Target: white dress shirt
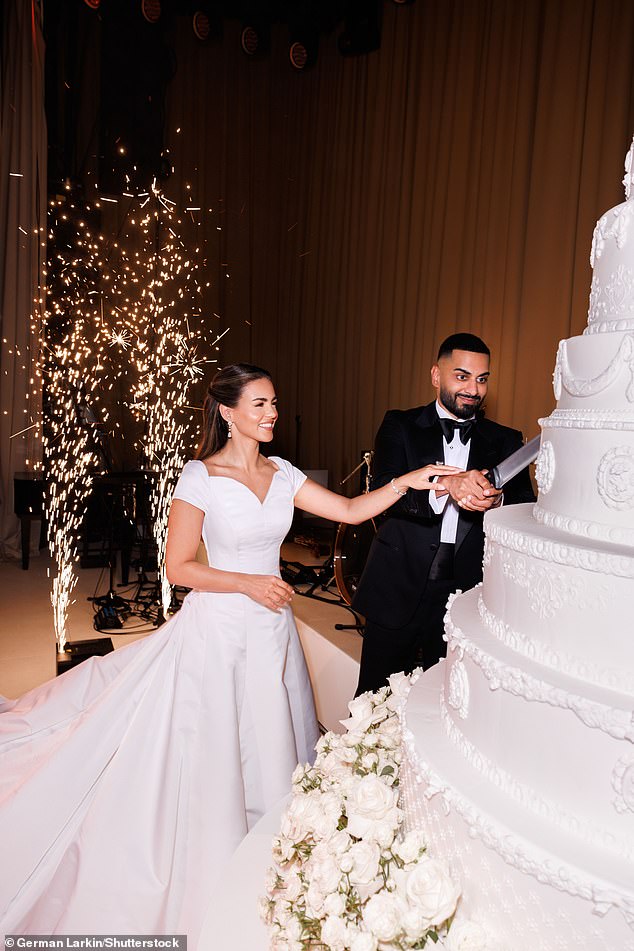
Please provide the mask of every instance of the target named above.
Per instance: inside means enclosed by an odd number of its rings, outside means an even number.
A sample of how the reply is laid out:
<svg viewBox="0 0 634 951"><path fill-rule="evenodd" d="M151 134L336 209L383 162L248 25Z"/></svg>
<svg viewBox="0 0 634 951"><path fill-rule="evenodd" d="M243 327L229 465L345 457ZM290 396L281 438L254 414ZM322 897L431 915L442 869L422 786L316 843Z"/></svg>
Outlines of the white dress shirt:
<svg viewBox="0 0 634 951"><path fill-rule="evenodd" d="M448 494L438 498L434 490L430 490L430 506L436 514L443 514L440 539L441 543L455 543L460 509L457 503ZM453 439L448 443L443 433L443 447L444 463L466 470L468 462L470 447L470 438L465 445L461 442L459 430L457 428L453 434ZM439 417L455 419L440 403L436 400L436 408Z"/></svg>

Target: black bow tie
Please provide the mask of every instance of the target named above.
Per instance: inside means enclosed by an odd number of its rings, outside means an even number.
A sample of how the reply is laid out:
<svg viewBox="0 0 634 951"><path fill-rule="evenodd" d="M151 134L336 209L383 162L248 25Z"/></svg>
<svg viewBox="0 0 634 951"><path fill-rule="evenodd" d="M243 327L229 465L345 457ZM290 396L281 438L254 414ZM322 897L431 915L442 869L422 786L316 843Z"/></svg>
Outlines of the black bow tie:
<svg viewBox="0 0 634 951"><path fill-rule="evenodd" d="M444 417L439 417L438 419L447 443L451 443L453 441L455 430L459 430L460 439L462 443L466 445L469 440L476 421L473 419L462 421Z"/></svg>

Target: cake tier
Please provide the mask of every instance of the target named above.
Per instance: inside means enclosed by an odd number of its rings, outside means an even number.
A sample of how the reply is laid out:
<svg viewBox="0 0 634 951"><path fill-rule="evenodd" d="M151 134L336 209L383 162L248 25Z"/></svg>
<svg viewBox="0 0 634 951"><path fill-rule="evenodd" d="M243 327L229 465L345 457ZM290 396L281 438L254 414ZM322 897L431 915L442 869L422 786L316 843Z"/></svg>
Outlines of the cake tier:
<svg viewBox="0 0 634 951"><path fill-rule="evenodd" d="M549 418L540 420L543 429L540 451L537 462L538 500L534 509L534 516L540 523L580 537L634 547L634 420L623 420L608 414L596 413L591 419L577 411L556 410Z"/></svg>
<svg viewBox="0 0 634 951"><path fill-rule="evenodd" d="M634 201L630 199L606 212L599 220L595 228L592 246L591 261L594 271L590 296L587 333L592 334L621 330L634 329L634 222Z"/></svg>
<svg viewBox="0 0 634 951"><path fill-rule="evenodd" d="M422 676L410 693L404 716L404 763L401 775L402 802L408 827L423 828L433 855L447 860L463 891L458 915L479 921L491 935L490 945L513 951L627 951L634 949L634 932L627 921L634 922L634 866L630 860L606 850L562 825L554 813L528 809L524 800L513 795L505 780L506 752L501 750L494 770L482 770L482 761L448 739L439 699L451 662L442 662ZM519 730L512 741L511 759L522 754L549 787L557 787L560 770L552 769L552 747L556 745L560 753L565 744L554 725L545 733L538 722L534 724L535 743L525 744L525 730ZM483 708L490 733L514 735L514 719L507 713L499 717L488 701L475 690L470 715ZM590 774L593 770L592 753L584 745L575 752ZM521 700L515 715L520 719L521 704L530 709L539 705Z"/></svg>
<svg viewBox="0 0 634 951"><path fill-rule="evenodd" d="M558 350L553 379L554 393L557 400L558 418L566 419L566 411L571 411L586 421L586 429L591 430L597 428L596 419L603 419L606 413L614 424L634 422L634 331L625 333L606 333L599 336L583 336L561 341Z"/></svg>
<svg viewBox="0 0 634 951"><path fill-rule="evenodd" d="M572 537L566 533L539 525L531 516L533 505L515 505L488 512L485 518L486 536L484 580L478 600L479 617L489 632L502 643L517 653L515 663L521 667L523 656L587 682L634 694L634 640L629 635L634 609L634 549Z"/></svg>
<svg viewBox="0 0 634 951"><path fill-rule="evenodd" d="M449 648L439 712L448 744L484 778L493 783L527 812L549 820L555 828L566 831L575 839L611 855L627 858L634 876L634 724L631 695L586 683L513 652L484 626L478 615L478 588L452 599L446 618L446 636Z"/></svg>

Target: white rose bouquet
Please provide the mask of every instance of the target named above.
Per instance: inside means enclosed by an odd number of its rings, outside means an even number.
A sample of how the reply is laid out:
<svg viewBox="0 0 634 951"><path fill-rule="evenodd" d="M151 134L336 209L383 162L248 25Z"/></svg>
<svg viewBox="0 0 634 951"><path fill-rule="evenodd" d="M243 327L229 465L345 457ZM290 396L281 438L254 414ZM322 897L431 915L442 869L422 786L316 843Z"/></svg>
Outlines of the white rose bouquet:
<svg viewBox="0 0 634 951"><path fill-rule="evenodd" d="M390 686L351 701L344 735L328 733L318 741L315 766L298 766L293 775L293 797L282 819L281 832L273 841L274 868L269 869L266 885L267 895L260 900L263 920L271 927L271 951L306 951L317 948L338 951L374 951L388 949L418 949L447 937L460 893L445 867L428 855L422 833L412 830L403 836L398 794L401 732L398 713L407 697L411 679L401 674L390 677Z"/></svg>

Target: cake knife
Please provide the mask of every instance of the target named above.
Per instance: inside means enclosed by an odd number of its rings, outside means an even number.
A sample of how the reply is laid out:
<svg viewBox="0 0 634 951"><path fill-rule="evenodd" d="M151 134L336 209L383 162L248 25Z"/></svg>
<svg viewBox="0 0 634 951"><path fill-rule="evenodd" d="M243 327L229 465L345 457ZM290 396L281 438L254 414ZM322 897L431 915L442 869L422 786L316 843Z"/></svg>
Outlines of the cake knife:
<svg viewBox="0 0 634 951"><path fill-rule="evenodd" d="M536 459L540 448L541 434L529 441L492 469L485 474L496 489L502 489L504 485Z"/></svg>

